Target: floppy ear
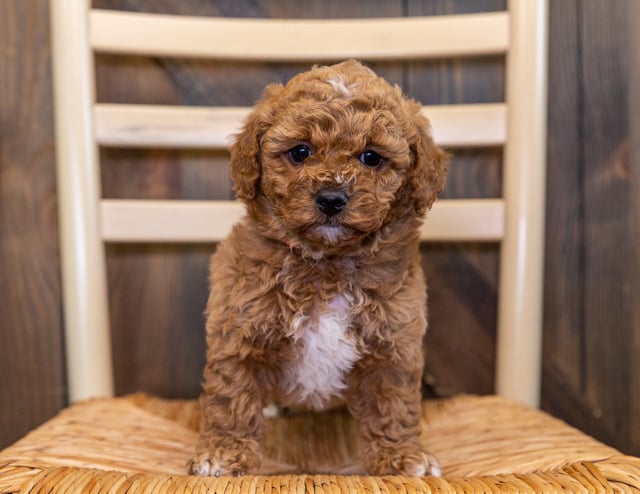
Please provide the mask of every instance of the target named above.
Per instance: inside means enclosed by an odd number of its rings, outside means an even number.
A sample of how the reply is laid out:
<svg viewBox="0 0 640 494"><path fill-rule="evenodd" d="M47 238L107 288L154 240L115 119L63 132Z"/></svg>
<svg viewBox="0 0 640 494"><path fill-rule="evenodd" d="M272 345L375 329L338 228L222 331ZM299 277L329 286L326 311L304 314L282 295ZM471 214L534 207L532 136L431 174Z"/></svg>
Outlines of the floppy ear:
<svg viewBox="0 0 640 494"><path fill-rule="evenodd" d="M450 158L449 154L445 152L435 144L431 135L431 127L429 121L421 114L421 105L412 102L413 123L415 130L415 137L410 144L413 155L412 186L411 197L415 211L420 215L424 215L429 210L444 186Z"/></svg>
<svg viewBox="0 0 640 494"><path fill-rule="evenodd" d="M240 133L236 134L230 150L230 159L231 177L234 183L234 190L238 198L245 200L253 199L257 192L261 173L261 159L260 154L262 137L271 125L275 111L275 101L283 89L281 84L271 84L265 88L262 97L254 109L247 118Z"/></svg>

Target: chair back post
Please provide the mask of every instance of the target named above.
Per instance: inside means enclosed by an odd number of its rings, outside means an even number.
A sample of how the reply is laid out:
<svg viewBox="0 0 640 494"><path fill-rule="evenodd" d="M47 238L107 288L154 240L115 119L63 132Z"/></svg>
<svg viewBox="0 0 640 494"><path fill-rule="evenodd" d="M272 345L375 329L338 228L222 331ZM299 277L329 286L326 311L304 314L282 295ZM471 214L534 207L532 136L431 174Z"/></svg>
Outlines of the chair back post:
<svg viewBox="0 0 640 494"><path fill-rule="evenodd" d="M53 58L57 175L65 328L65 337L69 400L74 401L92 397L113 395L113 384L108 312L104 247L101 239L99 210L100 180L93 124L94 84L93 60L88 41L88 24L89 0L50 0Z"/></svg>
<svg viewBox="0 0 640 494"><path fill-rule="evenodd" d="M519 400L531 406L539 406L541 370L543 260L544 240L546 131L547 0L510 0L510 47L507 55L506 94L508 108L507 141L504 154L504 197L506 202L505 233L501 251L497 350L496 393Z"/></svg>

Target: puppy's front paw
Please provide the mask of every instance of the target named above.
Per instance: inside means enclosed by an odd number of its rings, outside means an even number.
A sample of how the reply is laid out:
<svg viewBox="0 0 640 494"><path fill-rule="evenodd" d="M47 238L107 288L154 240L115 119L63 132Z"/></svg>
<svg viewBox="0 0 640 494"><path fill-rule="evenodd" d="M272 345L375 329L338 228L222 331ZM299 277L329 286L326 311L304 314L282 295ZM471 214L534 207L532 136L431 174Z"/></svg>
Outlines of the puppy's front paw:
<svg viewBox="0 0 640 494"><path fill-rule="evenodd" d="M237 442L228 439L215 446L211 445L207 450L198 450L194 456L188 463L187 468L189 474L193 475L218 477L227 475L232 476L240 476L255 471L259 467L261 458L257 448L257 444L249 441Z"/></svg>
<svg viewBox="0 0 640 494"><path fill-rule="evenodd" d="M198 454L188 462L188 473L191 475L219 477L228 473L225 470L217 461L213 460L207 452Z"/></svg>
<svg viewBox="0 0 640 494"><path fill-rule="evenodd" d="M367 470L372 474L377 475L401 475L415 477L424 477L429 475L437 477L441 477L441 469L440 464L434 456L424 451L419 447L415 449L385 449L379 450L370 457Z"/></svg>
<svg viewBox="0 0 640 494"><path fill-rule="evenodd" d="M436 457L430 454L424 452L417 455L412 455L408 457L401 458L398 462L400 466L398 474L416 477L424 477L430 475L436 477L441 477L442 473L440 464Z"/></svg>

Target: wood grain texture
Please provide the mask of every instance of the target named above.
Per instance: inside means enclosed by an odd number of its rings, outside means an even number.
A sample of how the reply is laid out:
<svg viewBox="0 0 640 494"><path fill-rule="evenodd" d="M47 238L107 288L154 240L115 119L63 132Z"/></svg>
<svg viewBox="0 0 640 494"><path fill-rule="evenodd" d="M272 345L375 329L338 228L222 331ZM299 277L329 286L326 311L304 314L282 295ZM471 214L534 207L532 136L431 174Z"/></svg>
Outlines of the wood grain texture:
<svg viewBox="0 0 640 494"><path fill-rule="evenodd" d="M585 292L584 296L585 366L585 393L596 418L602 418L612 433L616 434L621 448L627 450L631 447L630 427L634 418L629 416L631 396L629 387L632 353L624 351L632 337L631 310L634 299L628 288L630 273L628 263L636 249L635 243L629 235L628 218L630 214L630 183L628 169L629 124L628 103L628 57L620 57L618 48L627 42L629 2L622 2L616 10L595 0L582 3L581 24L583 62L581 78L584 82L582 123L584 176L583 180L584 212L584 260Z"/></svg>
<svg viewBox="0 0 640 494"><path fill-rule="evenodd" d="M630 27L627 33L627 45L629 49L629 137L630 147L629 152L630 212L627 218L631 245L636 245L640 235L640 171L640 2L630 2L628 16ZM630 435L632 439L631 450L640 452L640 398L640 359L636 357L640 356L640 305L637 299L640 292L640 253L638 248L631 249L629 264L629 289L632 299L631 316L632 334L629 351L635 357L631 359L630 378L630 393L632 397L628 416L632 417L630 429Z"/></svg>
<svg viewBox="0 0 640 494"><path fill-rule="evenodd" d="M565 386L555 383L545 389L568 388L578 392L582 389L582 374L581 357L583 346L582 321L583 279L582 274L583 256L583 220L582 171L581 128L578 122L582 103L580 95L582 80L578 77L579 67L578 53L579 41L579 27L576 21L579 0L551 3L549 30L548 131L547 157L546 242L544 301L544 327L554 329L544 332L543 352L546 356L544 363L545 382L560 375Z"/></svg>
<svg viewBox="0 0 640 494"><path fill-rule="evenodd" d="M29 430L52 416L66 403L66 389L64 372L59 255L57 241L57 223L50 62L48 46L48 3L40 0L0 2L0 294L0 346L2 353L0 360L0 448L16 440Z"/></svg>
<svg viewBox="0 0 640 494"><path fill-rule="evenodd" d="M616 440L603 421L595 416L585 394L585 289L585 254L584 231L586 227L584 214L585 200L583 187L584 177L584 132L581 120L584 105L583 94L584 90L581 27L579 14L583 3L577 1L551 2L549 33L548 149L547 162L547 221L544 298L544 346L542 407L550 412L610 443Z"/></svg>
<svg viewBox="0 0 640 494"><path fill-rule="evenodd" d="M543 402L546 409L627 452L638 452L637 405L639 397L636 379L638 348L629 344L638 340L640 329L633 319L637 299L630 287L638 273L631 268L637 260L637 237L630 226L639 216L634 197L629 158L630 134L629 122L636 117L629 110L629 71L626 47L631 32L638 29L637 20L629 15L632 2L617 2L615 7L595 1L552 2L550 52L548 221L545 314L545 361Z"/></svg>

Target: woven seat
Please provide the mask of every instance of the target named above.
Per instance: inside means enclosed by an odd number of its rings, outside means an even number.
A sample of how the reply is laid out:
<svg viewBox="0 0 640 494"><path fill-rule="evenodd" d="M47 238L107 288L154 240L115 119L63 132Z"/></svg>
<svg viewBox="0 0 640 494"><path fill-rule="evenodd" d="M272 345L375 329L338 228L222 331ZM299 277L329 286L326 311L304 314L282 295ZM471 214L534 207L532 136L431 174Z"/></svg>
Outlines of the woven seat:
<svg viewBox="0 0 640 494"><path fill-rule="evenodd" d="M464 396L435 401L425 401L423 407L424 443L442 460L444 478L375 477L343 474L358 467L358 436L354 421L342 410L318 414L303 414L272 419L265 443L266 469L285 463L295 465L298 471L283 474L266 471L264 475L240 477L202 478L185 475L185 466L197 437L198 408L195 401L166 401L139 394L123 398L82 401L72 406L0 454L0 493L29 492L205 492L228 493L297 492L555 492L640 492L640 459L626 456L548 415L505 398Z"/></svg>

